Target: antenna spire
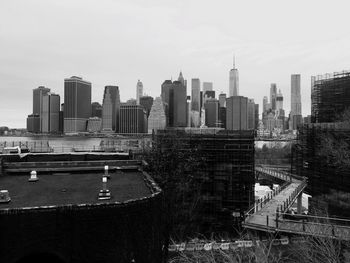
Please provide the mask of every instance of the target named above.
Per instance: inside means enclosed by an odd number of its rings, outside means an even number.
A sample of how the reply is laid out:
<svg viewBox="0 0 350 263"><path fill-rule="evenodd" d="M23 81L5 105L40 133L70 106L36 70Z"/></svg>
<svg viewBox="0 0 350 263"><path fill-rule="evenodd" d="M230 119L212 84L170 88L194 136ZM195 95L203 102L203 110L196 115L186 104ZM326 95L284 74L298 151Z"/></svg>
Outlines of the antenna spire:
<svg viewBox="0 0 350 263"><path fill-rule="evenodd" d="M233 69L235 69L235 55L233 55Z"/></svg>

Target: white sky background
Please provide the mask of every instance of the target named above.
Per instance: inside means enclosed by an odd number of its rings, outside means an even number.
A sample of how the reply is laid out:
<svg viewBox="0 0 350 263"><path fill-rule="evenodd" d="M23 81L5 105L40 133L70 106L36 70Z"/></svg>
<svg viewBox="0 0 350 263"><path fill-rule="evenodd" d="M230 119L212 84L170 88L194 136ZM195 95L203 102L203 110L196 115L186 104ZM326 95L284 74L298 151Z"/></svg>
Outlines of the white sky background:
<svg viewBox="0 0 350 263"><path fill-rule="evenodd" d="M232 66L232 55L236 53L236 63L240 76L240 95L255 99L261 108L263 96L269 96L270 84L275 82L284 95L284 107L288 114L290 109L290 74L301 73L302 109L304 115L310 114L310 76L350 69L350 28L349 1L295 0L291 1L273 0L240 1L226 0L207 1L201 0L137 0L84 0L78 1L58 0L54 1L44 0L1 0L0 5L0 126L25 128L27 115L32 113L32 90L40 85L48 86L54 92L60 94L63 103L63 79L75 75L92 82L92 101L102 102L104 85L119 85L122 102L136 95L136 85L138 78L143 82L145 94L159 96L161 83L170 77L177 78L180 69L188 81L188 94L190 94L191 78L212 82L217 93L224 92L228 93L229 71Z"/></svg>

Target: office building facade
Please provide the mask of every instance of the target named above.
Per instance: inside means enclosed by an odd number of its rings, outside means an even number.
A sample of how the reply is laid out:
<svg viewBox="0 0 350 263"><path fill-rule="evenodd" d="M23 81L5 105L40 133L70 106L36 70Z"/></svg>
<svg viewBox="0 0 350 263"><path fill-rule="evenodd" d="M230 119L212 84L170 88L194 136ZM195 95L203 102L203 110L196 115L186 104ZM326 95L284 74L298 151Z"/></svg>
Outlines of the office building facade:
<svg viewBox="0 0 350 263"><path fill-rule="evenodd" d="M102 116L102 131L105 132L118 132L119 130L119 118L120 104L120 100L119 87L110 85L109 86L105 86L102 109L103 107Z"/></svg>
<svg viewBox="0 0 350 263"><path fill-rule="evenodd" d="M300 118L302 118L303 117L298 117L294 118L294 115L301 116L302 114L301 96L300 89L300 82L301 78L300 74L292 74L291 77L291 105L290 122L289 126L294 130L300 123Z"/></svg>
<svg viewBox="0 0 350 263"><path fill-rule="evenodd" d="M42 128L41 132L44 133L59 133L60 131L60 96L56 94L51 93L47 93L47 94L43 96L42 101Z"/></svg>
<svg viewBox="0 0 350 263"><path fill-rule="evenodd" d="M103 109L101 104L97 102L93 102L91 105L91 117L95 117L102 118L102 115Z"/></svg>
<svg viewBox="0 0 350 263"><path fill-rule="evenodd" d="M163 103L161 97L156 97L152 105L148 119L148 133L156 132L157 130L166 128L166 121L165 108Z"/></svg>
<svg viewBox="0 0 350 263"><path fill-rule="evenodd" d="M226 99L226 129L229 130L247 130L248 128L248 99L247 97L239 96L233 96Z"/></svg>
<svg viewBox="0 0 350 263"><path fill-rule="evenodd" d="M213 98L206 100L205 104L204 102L205 116L205 126L209 128L214 127L219 127L219 101Z"/></svg>
<svg viewBox="0 0 350 263"><path fill-rule="evenodd" d="M64 80L64 132L67 133L86 132L87 122L88 119L91 115L91 83L79 77L73 76Z"/></svg>
<svg viewBox="0 0 350 263"><path fill-rule="evenodd" d="M154 101L153 97L149 96L141 96L139 100L140 101L139 104L144 107L144 110L145 108L147 114L147 118L149 117L152 106Z"/></svg>
<svg viewBox="0 0 350 263"><path fill-rule="evenodd" d="M255 129L255 106L254 99L248 99L247 105L248 107L248 129Z"/></svg>
<svg viewBox="0 0 350 263"><path fill-rule="evenodd" d="M50 89L46 87L42 86L37 87L39 88L33 89L33 113L31 114L38 115L39 115L39 132L43 131L42 130L42 126L43 104L43 96L49 93L50 91Z"/></svg>
<svg viewBox="0 0 350 263"><path fill-rule="evenodd" d="M199 112L200 110L200 80L197 78L191 80L191 111L195 111Z"/></svg>
<svg viewBox="0 0 350 263"><path fill-rule="evenodd" d="M167 121L167 127L187 127L187 116L186 112L187 104L187 99L186 86L183 85L184 81L176 81L172 82L171 80L167 80L163 82L161 89L162 89L161 97L165 105L165 109Z"/></svg>
<svg viewBox="0 0 350 263"><path fill-rule="evenodd" d="M121 104L120 108L119 127L119 132L122 133L148 133L147 116L145 109L140 105L135 105Z"/></svg>
<svg viewBox="0 0 350 263"><path fill-rule="evenodd" d="M272 110L276 110L276 103L277 91L277 87L275 83L272 83L270 89L270 100L271 108Z"/></svg>

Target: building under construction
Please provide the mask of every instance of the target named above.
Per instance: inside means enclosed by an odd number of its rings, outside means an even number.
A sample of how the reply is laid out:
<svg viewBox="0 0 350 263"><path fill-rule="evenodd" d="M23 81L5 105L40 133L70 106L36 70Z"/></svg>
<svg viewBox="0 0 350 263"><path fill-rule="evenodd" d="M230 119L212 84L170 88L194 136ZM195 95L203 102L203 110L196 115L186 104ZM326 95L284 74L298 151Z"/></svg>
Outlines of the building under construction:
<svg viewBox="0 0 350 263"><path fill-rule="evenodd" d="M350 108L350 71L342 71L329 74L314 76L311 78L311 82L312 88L311 93L312 107L311 105L312 122L317 123L334 122L340 120L341 116L345 109Z"/></svg>
<svg viewBox="0 0 350 263"><path fill-rule="evenodd" d="M181 142L180 151L188 151L196 149L194 153L204 159L204 160L197 171L186 171L200 178L200 215L197 224L202 226L205 232L233 231L234 221L238 226L244 213L254 202L254 130L234 131L219 129L190 129L183 129L159 130L154 138L155 146L161 148L163 152L170 148L170 144Z"/></svg>

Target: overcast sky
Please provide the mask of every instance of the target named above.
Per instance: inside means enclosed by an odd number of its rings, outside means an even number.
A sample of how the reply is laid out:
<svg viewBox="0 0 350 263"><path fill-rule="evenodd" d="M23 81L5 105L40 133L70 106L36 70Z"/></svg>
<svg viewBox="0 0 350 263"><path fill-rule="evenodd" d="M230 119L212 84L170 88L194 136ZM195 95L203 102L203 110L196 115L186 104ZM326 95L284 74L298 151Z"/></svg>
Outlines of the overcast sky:
<svg viewBox="0 0 350 263"><path fill-rule="evenodd" d="M32 113L32 90L41 85L49 87L51 91L60 94L63 103L63 79L75 75L92 82L92 99L101 103L104 85L119 85L122 102L136 95L136 85L138 78L143 82L145 94L159 97L161 84L165 79L176 78L181 70L188 83L189 95L191 78L212 82L217 93L228 92L229 80L229 71L232 66L232 55L236 54L236 63L240 76L240 95L252 98L261 105L263 96L269 95L270 83L276 83L284 96L284 107L288 113L290 109L290 74L301 73L302 109L304 115L310 114L310 76L350 69L350 21L348 1L327 1L299 0L287 1L275 0L240 1L172 0L100 0L96 1L48 0L1 0L0 5L0 126L19 128L26 126L26 116Z"/></svg>

